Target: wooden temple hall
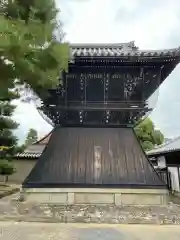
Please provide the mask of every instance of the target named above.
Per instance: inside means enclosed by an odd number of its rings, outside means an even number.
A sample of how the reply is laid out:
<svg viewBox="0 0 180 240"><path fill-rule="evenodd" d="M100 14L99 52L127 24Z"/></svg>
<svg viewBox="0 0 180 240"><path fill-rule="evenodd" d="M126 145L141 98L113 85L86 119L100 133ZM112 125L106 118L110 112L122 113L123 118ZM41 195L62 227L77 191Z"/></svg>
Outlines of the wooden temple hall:
<svg viewBox="0 0 180 240"><path fill-rule="evenodd" d="M173 70L180 61L180 48L154 51L140 50L132 42L120 44L70 44L71 56L67 73L63 73L61 77L62 84L58 85L56 89L48 89L48 97L44 99L41 109L54 123L54 128L48 143L36 164L22 185L22 194L26 200L64 204L113 204L117 205L126 204L165 204L168 200L168 191L167 187L150 162L141 147L133 130L134 123L150 111L147 104L148 99Z"/></svg>

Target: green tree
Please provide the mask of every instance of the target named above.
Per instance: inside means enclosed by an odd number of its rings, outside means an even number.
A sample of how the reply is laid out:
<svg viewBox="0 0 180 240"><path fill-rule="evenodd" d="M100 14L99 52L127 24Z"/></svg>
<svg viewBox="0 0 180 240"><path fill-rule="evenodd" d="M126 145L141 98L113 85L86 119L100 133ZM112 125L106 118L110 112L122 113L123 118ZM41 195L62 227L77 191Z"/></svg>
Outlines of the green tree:
<svg viewBox="0 0 180 240"><path fill-rule="evenodd" d="M32 143L38 140L38 135L36 130L31 128L32 129L29 129L25 142L25 146L31 145Z"/></svg>
<svg viewBox="0 0 180 240"><path fill-rule="evenodd" d="M156 145L161 145L162 144L164 140L164 136L161 132L160 130L154 130L152 134L152 136L153 140Z"/></svg>
<svg viewBox="0 0 180 240"><path fill-rule="evenodd" d="M158 145L162 144L164 140L164 136L163 135L159 130L155 130L155 127L151 119L147 118L146 119L138 124L137 125L135 128L135 131L138 138L143 149L146 151L153 149L156 145Z"/></svg>
<svg viewBox="0 0 180 240"><path fill-rule="evenodd" d="M9 88L13 88L17 83L25 85L28 89L29 85L40 97L46 92L46 89L54 86L58 83L60 72L65 69L67 69L69 56L69 49L68 44L62 43L54 36L54 32L62 29L57 29L59 25L57 18L58 11L56 9L54 0L7 0L9 1L0 0L0 70L1 74L0 79L0 91L6 90Z"/></svg>
<svg viewBox="0 0 180 240"><path fill-rule="evenodd" d="M9 89L17 89L17 85L23 86L26 90L30 88L42 98L47 93L46 89L54 86L58 83L60 72L67 68L69 57L69 51L68 44L63 43L54 37L54 31L58 31L57 26L58 28L57 16L58 12L55 6L54 0L0 0L0 82L0 106L1 110L0 125L0 157L2 161L0 161L0 170L1 174L9 174L12 167L8 165L15 146L17 141L11 130L16 128L17 124L11 120L7 114L11 115L14 109L14 108L10 103L13 98L13 94Z"/></svg>
<svg viewBox="0 0 180 240"><path fill-rule="evenodd" d="M15 154L21 153L24 152L25 148L26 148L25 144L21 144L23 145L18 146L20 145L16 146L15 150Z"/></svg>
<svg viewBox="0 0 180 240"><path fill-rule="evenodd" d="M11 100L18 97L19 96L11 91L7 91L6 94L6 99L4 94L2 99L0 96L0 174L1 174L5 176L5 183L7 180L9 175L13 173L14 169L12 162L13 155L14 155L17 144L17 140L18 140L14 134L13 135L13 130L17 128L18 124L11 119L11 117L14 111L15 107L15 106L11 104Z"/></svg>

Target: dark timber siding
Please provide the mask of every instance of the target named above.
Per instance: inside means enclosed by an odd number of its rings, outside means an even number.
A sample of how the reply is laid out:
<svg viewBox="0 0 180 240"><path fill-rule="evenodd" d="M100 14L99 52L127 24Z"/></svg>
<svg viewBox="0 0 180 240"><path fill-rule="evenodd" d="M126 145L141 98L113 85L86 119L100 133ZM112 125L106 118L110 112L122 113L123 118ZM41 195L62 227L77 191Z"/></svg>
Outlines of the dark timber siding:
<svg viewBox="0 0 180 240"><path fill-rule="evenodd" d="M133 130L129 128L65 128L57 127L54 130L50 139L49 143L32 171L23 184L24 187L75 187L117 187L165 187L163 182L162 182L150 163L147 159L138 142Z"/></svg>

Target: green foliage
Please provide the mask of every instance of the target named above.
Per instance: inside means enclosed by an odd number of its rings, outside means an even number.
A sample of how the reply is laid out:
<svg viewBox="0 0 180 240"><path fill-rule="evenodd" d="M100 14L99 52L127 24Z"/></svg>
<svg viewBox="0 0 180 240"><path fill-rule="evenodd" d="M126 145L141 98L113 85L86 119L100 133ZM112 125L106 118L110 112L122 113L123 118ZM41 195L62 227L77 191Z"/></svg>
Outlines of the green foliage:
<svg viewBox="0 0 180 240"><path fill-rule="evenodd" d="M150 141L140 141L140 143L142 147L145 151L153 149L154 147L153 143Z"/></svg>
<svg viewBox="0 0 180 240"><path fill-rule="evenodd" d="M148 118L145 119L145 120L141 122L135 127L135 131L138 138L141 144L142 148L146 151L153 149L156 145L158 145L162 144L164 140L164 136L163 135L159 130L155 130L155 127L152 121Z"/></svg>
<svg viewBox="0 0 180 240"><path fill-rule="evenodd" d="M17 106L11 105L10 105L6 102L0 102L0 115L4 114L5 115L9 117L10 116L11 116L14 111L16 107Z"/></svg>
<svg viewBox="0 0 180 240"><path fill-rule="evenodd" d="M152 136L154 143L156 143L158 145L162 144L164 140L164 135L158 130L154 130L152 134Z"/></svg>
<svg viewBox="0 0 180 240"><path fill-rule="evenodd" d="M6 107L2 105L6 105L4 104L9 103L11 101L20 97L18 92L17 91L17 90L12 89L14 90L12 90L8 88L5 87L7 85L3 85L5 86L1 88L0 89L0 99L1 109L2 107L4 108ZM12 107L14 105L11 105L11 109ZM1 82L0 80L0 85L1 83ZM1 111L2 113L2 108ZM1 79L1 76L0 78Z"/></svg>
<svg viewBox="0 0 180 240"><path fill-rule="evenodd" d="M16 171L13 165L13 163L7 160L1 159L0 164L0 174L3 175L10 175L14 173Z"/></svg>
<svg viewBox="0 0 180 240"><path fill-rule="evenodd" d="M25 146L26 146L30 145L36 141L37 141L38 137L37 131L34 129L30 129L28 132L25 142Z"/></svg>
<svg viewBox="0 0 180 240"><path fill-rule="evenodd" d="M16 129L18 126L18 124L14 121L11 118L12 115L15 108L14 105L11 105L10 101L2 102L1 100L0 105L0 143L0 147L2 146L6 146L10 149L6 151L9 155L10 152L12 152L14 145L15 147L17 143L17 139L14 135L12 130ZM3 155L4 156L5 152ZM1 154L2 156L2 153Z"/></svg>
<svg viewBox="0 0 180 240"><path fill-rule="evenodd" d="M9 175L13 173L14 170L11 160L15 150L17 143L17 139L15 135L13 134L13 130L17 128L18 124L11 119L11 117L15 109L15 106L11 104L11 100L18 96L11 91L6 91L6 96L4 90L4 101L0 100L0 174L7 175Z"/></svg>
<svg viewBox="0 0 180 240"><path fill-rule="evenodd" d="M18 79L20 84L25 84L31 87L37 94L41 95L41 90L55 86L58 82L59 75L63 68L67 70L69 55L69 49L68 44L63 44L55 40L54 39L53 32L58 24L56 20L57 11L53 0L32 0L26 1L22 0L6 1L0 0L0 33L0 70L1 74L0 79L0 89L3 88L5 89L14 87L14 79Z"/></svg>
<svg viewBox="0 0 180 240"><path fill-rule="evenodd" d="M20 146L16 146L14 153L15 151L15 154L24 152L25 148L26 148L25 144L24 144Z"/></svg>
<svg viewBox="0 0 180 240"><path fill-rule="evenodd" d="M11 100L18 97L17 91L10 91L10 89L16 89L17 84L29 88L29 87L41 97L46 91L46 89L55 86L58 82L60 73L63 69L67 70L69 55L69 49L68 44L63 44L55 40L53 33L56 30L58 23L56 19L57 13L54 0L7 0L9 1L0 0L0 82L0 158L10 160L17 146L17 140L12 131L19 126L10 118L14 110L14 106L11 105ZM0 160L0 172L6 173L5 172L3 165L8 169L7 164L2 159L2 163ZM28 138L35 141L36 137L35 135Z"/></svg>
<svg viewBox="0 0 180 240"><path fill-rule="evenodd" d="M1 127L0 128L3 129L16 129L18 126L18 124L11 119L10 118L6 118L1 116L0 119L0 125Z"/></svg>

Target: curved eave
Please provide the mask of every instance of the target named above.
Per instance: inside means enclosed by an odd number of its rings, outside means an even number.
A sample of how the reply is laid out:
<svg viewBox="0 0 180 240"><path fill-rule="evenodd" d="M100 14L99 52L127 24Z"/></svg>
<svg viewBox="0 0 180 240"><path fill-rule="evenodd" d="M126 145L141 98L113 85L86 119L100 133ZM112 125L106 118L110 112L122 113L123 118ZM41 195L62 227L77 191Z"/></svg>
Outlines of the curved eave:
<svg viewBox="0 0 180 240"><path fill-rule="evenodd" d="M43 144L44 142L44 141L48 143L50 137L52 133L52 131L49 132L49 133L39 140L36 141L32 143L32 145L37 144Z"/></svg>

